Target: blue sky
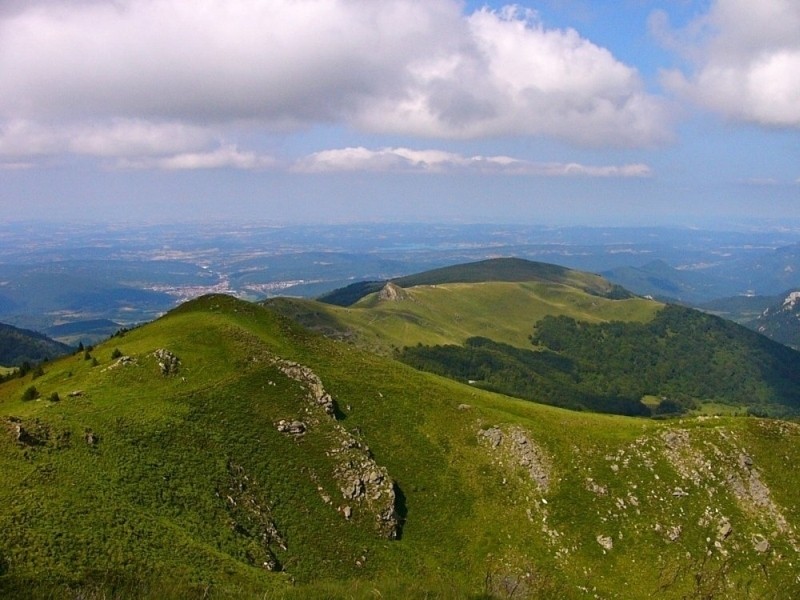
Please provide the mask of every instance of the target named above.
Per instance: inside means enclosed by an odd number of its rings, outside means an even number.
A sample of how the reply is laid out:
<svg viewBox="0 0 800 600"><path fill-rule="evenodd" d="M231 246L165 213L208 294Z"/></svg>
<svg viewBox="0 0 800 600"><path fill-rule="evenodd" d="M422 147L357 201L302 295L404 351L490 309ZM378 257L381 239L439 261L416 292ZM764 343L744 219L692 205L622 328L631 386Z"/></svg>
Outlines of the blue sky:
<svg viewBox="0 0 800 600"><path fill-rule="evenodd" d="M85 221L193 221L213 219L284 222L421 221L628 225L749 223L756 219L800 219L800 4L794 0L621 0L617 1L547 0L514 4L424 0L6 0L0 6L0 200L4 218Z"/></svg>

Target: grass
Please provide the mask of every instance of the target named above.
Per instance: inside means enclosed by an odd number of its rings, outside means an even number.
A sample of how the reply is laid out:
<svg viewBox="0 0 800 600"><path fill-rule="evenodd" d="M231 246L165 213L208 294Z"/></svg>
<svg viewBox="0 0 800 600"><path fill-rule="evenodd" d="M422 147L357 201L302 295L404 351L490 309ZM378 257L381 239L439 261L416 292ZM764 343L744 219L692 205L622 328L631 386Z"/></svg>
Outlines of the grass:
<svg viewBox="0 0 800 600"><path fill-rule="evenodd" d="M31 384L29 377L0 386L0 592L5 597L25 597L400 598L491 598L523 597L582 598L588 593L610 598L685 597L711 590L710 598L797 595L790 533L775 532L766 510L753 515L725 484L725 473L737 474L739 453L748 452L787 522L795 524L800 516L799 434L795 425L754 419L710 418L660 422L566 411L496 395L427 374L304 331L266 308L214 295L187 304L162 319L94 348L98 367L77 354L52 363L35 383L44 400L22 402L21 391ZM336 423L324 417L299 441L279 433L273 424L281 418L311 419L302 388L268 363L273 354L311 366L344 413L340 425L367 444L376 463L386 467L401 493L405 521L399 541L377 538L368 514L346 519L335 509L345 502L335 478ZM520 427L549 460L551 487L542 492L510 451L510 428ZM714 458L716 473L702 472L697 484L670 461L663 435L674 430L689 432L688 457ZM259 515L268 514L286 541L287 550L270 545L286 572L266 572ZM178 375L163 378L152 352L165 347L182 359ZM732 536L703 563L720 514L733 523ZM505 444L494 451L477 433L495 425L507 432ZM41 445L22 445L14 440L10 416L17 417ZM758 533L770 536L770 553L755 553L750 539ZM111 352L117 347L136 364L112 368ZM611 535L614 548L604 553L596 536ZM669 542L665 531L681 525L681 536ZM255 499L258 510L243 500L245 490ZM688 497L673 497L676 486L688 490ZM46 400L54 390L63 398L59 403ZM97 443L86 443L87 429L97 436ZM332 505L325 504L320 491L332 496ZM606 491L592 491L589 480Z"/></svg>
<svg viewBox="0 0 800 600"><path fill-rule="evenodd" d="M536 322L546 315L564 315L590 322L615 320L644 322L652 318L663 305L641 298L614 300L588 294L580 288L560 284L527 282L487 282L483 283L456 283L417 286L405 290L406 298L398 301L382 301L376 292L345 308L312 301L283 301L276 305L299 322L324 331L352 332L359 345L385 354L396 348L415 345L462 344L468 337L481 336L522 348L530 348L529 338Z"/></svg>

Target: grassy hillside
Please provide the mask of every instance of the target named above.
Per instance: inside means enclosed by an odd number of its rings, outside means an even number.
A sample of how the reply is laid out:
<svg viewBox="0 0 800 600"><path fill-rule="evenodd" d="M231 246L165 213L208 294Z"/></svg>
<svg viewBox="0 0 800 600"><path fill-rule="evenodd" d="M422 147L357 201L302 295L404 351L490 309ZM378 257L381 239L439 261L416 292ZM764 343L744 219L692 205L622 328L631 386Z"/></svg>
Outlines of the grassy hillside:
<svg viewBox="0 0 800 600"><path fill-rule="evenodd" d="M78 354L51 363L40 378L14 380L0 386L0 590L2 597L299 598L493 598L792 597L800 594L794 565L799 558L796 525L800 516L800 429L795 424L754 419L713 418L664 422L571 412L495 395L425 373L304 331L263 307L212 295L187 304L159 320L95 348L92 361ZM30 385L36 385L40 400L21 400Z"/></svg>
<svg viewBox="0 0 800 600"><path fill-rule="evenodd" d="M308 300L283 299L268 301L270 306L306 326L331 336L352 340L364 347L385 353L392 349L421 344L463 344L469 337L482 336L518 347L530 347L529 337L535 323L546 315L562 314L590 322L599 322L607 320L642 321L650 319L662 305L642 298L632 298L617 300L588 294L580 288L563 284L535 282L510 282L493 281L478 283L448 283L404 288L391 299L378 292L370 294L349 307L341 307Z"/></svg>
<svg viewBox="0 0 800 600"><path fill-rule="evenodd" d="M417 274L391 279L391 283L403 288L456 283L519 282L533 282L557 284L579 289L587 293L608 298L630 298L631 294L622 288L614 285L599 276L570 269L557 265L526 260L512 257L506 257L444 267ZM359 282L321 296L319 300L325 303L343 306L350 306L366 296L380 290L388 282L382 281Z"/></svg>

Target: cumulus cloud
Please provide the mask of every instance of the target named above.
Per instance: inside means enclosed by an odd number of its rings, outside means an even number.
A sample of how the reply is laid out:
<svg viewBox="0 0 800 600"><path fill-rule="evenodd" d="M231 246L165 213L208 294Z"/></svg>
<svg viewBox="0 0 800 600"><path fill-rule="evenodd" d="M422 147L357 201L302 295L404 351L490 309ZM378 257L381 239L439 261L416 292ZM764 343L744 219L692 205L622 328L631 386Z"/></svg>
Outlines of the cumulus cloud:
<svg viewBox="0 0 800 600"><path fill-rule="evenodd" d="M297 161L293 168L297 172L319 173L365 171L370 172L441 173L455 172L462 173L481 173L503 175L611 177L647 177L653 174L649 166L642 164L631 164L615 166L597 166L574 163L538 163L505 156L465 156L455 153L436 150L416 150L405 148L387 148L372 150L362 147L350 147L317 152Z"/></svg>
<svg viewBox="0 0 800 600"><path fill-rule="evenodd" d="M663 78L665 85L676 93L729 118L772 127L800 127L800 4L794 0L761 0L754 2L743 0L716 0L707 13L690 24L684 31L670 32L664 13L657 13L650 22L659 38L688 58L692 66L688 74L678 70L665 72Z"/></svg>
<svg viewBox="0 0 800 600"><path fill-rule="evenodd" d="M265 134L331 122L369 132L448 138L474 138L513 135L544 135L578 144L635 146L654 144L668 137L668 116L662 100L645 91L637 71L572 30L548 29L534 12L511 7L498 11L483 9L466 16L458 0L269 0L114 0L36 0L6 4L0 19L0 152L34 155L64 151L101 156L150 156L212 152L215 140L228 139L243 127ZM21 126L36 134L26 140L13 134Z"/></svg>

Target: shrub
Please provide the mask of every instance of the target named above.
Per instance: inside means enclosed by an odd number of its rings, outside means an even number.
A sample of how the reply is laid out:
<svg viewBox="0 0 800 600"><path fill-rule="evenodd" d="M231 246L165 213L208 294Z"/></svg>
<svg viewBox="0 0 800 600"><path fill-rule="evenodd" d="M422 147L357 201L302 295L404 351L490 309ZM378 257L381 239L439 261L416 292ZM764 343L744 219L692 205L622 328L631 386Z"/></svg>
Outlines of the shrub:
<svg viewBox="0 0 800 600"><path fill-rule="evenodd" d="M33 400L39 397L39 392L35 386L30 386L24 391L22 396L22 400L27 401Z"/></svg>
<svg viewBox="0 0 800 600"><path fill-rule="evenodd" d="M117 359L122 356L122 352L118 349L120 348L116 348L112 351L111 358L113 360Z"/></svg>
<svg viewBox="0 0 800 600"><path fill-rule="evenodd" d="M49 397L49 400L52 402L59 402L60 400L59 394L58 393L54 391L54 393L53 391Z"/></svg>

